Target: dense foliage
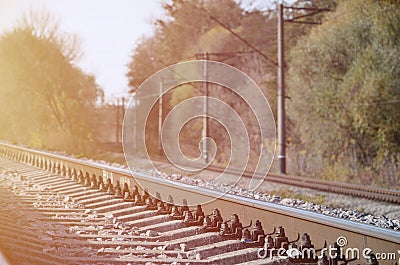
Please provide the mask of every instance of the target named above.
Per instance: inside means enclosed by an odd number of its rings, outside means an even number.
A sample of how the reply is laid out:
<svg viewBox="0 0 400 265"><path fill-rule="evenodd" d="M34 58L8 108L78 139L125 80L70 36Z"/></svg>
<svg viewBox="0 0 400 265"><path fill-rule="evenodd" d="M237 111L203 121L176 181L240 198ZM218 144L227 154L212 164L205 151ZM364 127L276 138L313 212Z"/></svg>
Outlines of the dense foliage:
<svg viewBox="0 0 400 265"><path fill-rule="evenodd" d="M0 37L0 105L1 112L0 119L1 128L0 137L19 144L63 150L76 151L82 147L82 143L90 141L91 135L89 119L90 109L95 103L97 97L101 91L95 81L94 77L85 73L74 64L79 52L74 38L58 30L57 24L52 23L50 14L36 14L31 12L25 16L13 30L3 33Z"/></svg>
<svg viewBox="0 0 400 265"><path fill-rule="evenodd" d="M291 144L294 152L303 157L297 170L308 173L328 174L356 177L365 182L366 176L380 174L381 178L372 178L376 182L383 182L390 185L399 183L400 133L400 7L398 1L353 0L355 1L340 1L336 11L328 15L322 25L313 29L311 33L303 38L291 52L289 76L291 100L289 104L290 116L295 125Z"/></svg>
<svg viewBox="0 0 400 265"><path fill-rule="evenodd" d="M316 0L310 1L300 0L290 4L299 7L331 7L331 12L320 13L306 18L307 21L322 21L321 25L285 23L285 42L287 55L286 68L287 72L288 148L289 173L315 175L340 180L372 181L387 185L399 183L400 135L400 78L399 55L400 10L398 1L358 0ZM233 0L214 1L210 0L173 0L164 5L166 17L155 22L154 35L143 39L138 43L132 55L127 74L133 92L147 78L156 71L174 63L195 58L194 54L211 53L209 59L226 62L248 73L262 88L275 113L276 107L277 44L276 39L276 3L272 4L270 11L250 10ZM256 138L257 132L247 107L226 89L210 86L211 96L222 99L236 109L246 121L252 144L251 148L256 154L262 139ZM187 86L173 90L165 100L164 113L186 98L203 94L201 86ZM219 158L223 164L230 149L224 143L223 129L212 123L209 135L217 140L217 145L220 149ZM201 123L192 122L181 135L181 140L196 143L201 135ZM301 16L311 11L285 8L285 18ZM150 128L157 128L156 110L150 120ZM154 140L157 136L157 130L150 131L147 136ZM247 41L240 40L229 29ZM227 52L234 52L229 56L223 56Z"/></svg>
<svg viewBox="0 0 400 265"><path fill-rule="evenodd" d="M261 86L273 109L275 104L276 84L275 78L276 68L276 15L275 11L246 10L234 0L224 0L220 1L202 0L191 1L187 0L175 0L164 4L165 18L157 20L155 24L154 35L139 42L132 55L127 75L133 91L147 78L158 70L177 62L196 59L204 59L203 53L207 52L210 60L221 61L236 67L248 74ZM257 136L259 132L256 125L256 121L249 108L239 97L227 89L214 85L209 86L209 95L222 100L227 103L238 112L246 123L250 138L254 157L257 157L262 139ZM171 108L187 98L205 94L201 84L192 84L179 87L171 92L164 101L164 113L168 113ZM218 149L217 159L221 164L226 163L230 153L230 146L226 132L219 124L210 119L209 136L216 141ZM193 121L185 127L181 134L181 141L187 143L192 151L197 151L197 145L201 137L202 121L198 119ZM146 131L146 139L157 139L157 127L156 108L150 117L148 126L150 130ZM157 141L149 141L149 149L153 151L152 144L156 145ZM241 40L229 31L230 29L246 41ZM262 54L257 52L249 46L249 44L257 48Z"/></svg>

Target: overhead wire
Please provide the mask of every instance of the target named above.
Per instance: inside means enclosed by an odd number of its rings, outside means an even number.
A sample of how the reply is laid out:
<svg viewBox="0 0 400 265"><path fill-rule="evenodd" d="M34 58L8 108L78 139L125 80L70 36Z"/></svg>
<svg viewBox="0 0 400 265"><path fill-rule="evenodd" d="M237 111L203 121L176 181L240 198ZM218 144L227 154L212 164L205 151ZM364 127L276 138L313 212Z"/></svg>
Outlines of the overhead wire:
<svg viewBox="0 0 400 265"><path fill-rule="evenodd" d="M199 6L198 8L199 8L203 11L213 20L218 24L227 30L233 35L244 43L252 49L259 54L267 61L271 63L275 66L279 65L278 64L275 60L272 59L260 50L239 34L234 31L228 26L213 15L203 6Z"/></svg>

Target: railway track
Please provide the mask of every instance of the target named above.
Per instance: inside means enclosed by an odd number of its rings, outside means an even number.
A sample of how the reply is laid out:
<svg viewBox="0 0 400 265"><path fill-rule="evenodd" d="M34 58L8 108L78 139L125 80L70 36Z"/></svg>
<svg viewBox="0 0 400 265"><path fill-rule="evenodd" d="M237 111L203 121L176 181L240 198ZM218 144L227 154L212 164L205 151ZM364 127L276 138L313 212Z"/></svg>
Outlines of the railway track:
<svg viewBox="0 0 400 265"><path fill-rule="evenodd" d="M272 173L268 173L266 181L294 186L316 190L347 195L365 198L377 201L389 202L390 203L400 204L400 191L375 187L372 186L358 185L347 183L330 181L319 179L315 179L307 177L288 175ZM227 170L226 173L237 174L241 174L242 176L250 178L254 176L260 178L265 177L256 172L246 171L242 173L234 170ZM210 166L206 169L217 172L222 172L226 169L216 166Z"/></svg>
<svg viewBox="0 0 400 265"><path fill-rule="evenodd" d="M345 255L347 249L372 250L377 254L387 253L388 260L379 260L379 264L395 264L399 257L400 232L339 219L293 208L217 192L170 181L141 173L134 173L134 178L125 170L4 144L0 144L0 246L11 264L229 264L347 264L353 258ZM334 248L333 242L338 242L339 237L348 243L341 248L343 256L328 255L326 250ZM364 258L361 251L359 259L354 260L353 264L377 264L370 254ZM299 257L287 257L299 253L304 249L315 249L315 255ZM145 183L148 192L141 189L137 182ZM211 201L200 206L196 206L197 201ZM282 248L285 252L277 253Z"/></svg>
<svg viewBox="0 0 400 265"><path fill-rule="evenodd" d="M388 203L400 204L400 190L387 189L376 187L363 185L359 185L342 182L331 181L307 177L272 173L267 174L266 181L298 187L307 188L327 192L347 195L369 199L377 201L390 202ZM253 177L263 179L265 176L257 172L249 171L245 171L243 172L238 170L230 169L214 165L209 165L206 170L220 173L225 172L234 175L240 175L247 178L251 178ZM160 162L167 162L162 157L151 157Z"/></svg>

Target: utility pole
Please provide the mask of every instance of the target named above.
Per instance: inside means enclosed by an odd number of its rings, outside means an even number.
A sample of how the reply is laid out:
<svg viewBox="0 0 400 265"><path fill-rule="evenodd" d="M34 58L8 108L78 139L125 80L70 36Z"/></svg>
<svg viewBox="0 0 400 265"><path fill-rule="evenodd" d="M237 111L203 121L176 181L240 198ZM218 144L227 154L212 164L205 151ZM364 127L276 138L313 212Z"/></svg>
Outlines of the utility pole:
<svg viewBox="0 0 400 265"><path fill-rule="evenodd" d="M122 128L123 121L125 113L125 99L123 96L121 100L122 101L121 110L121 117L120 119L121 125L120 127ZM119 138L120 136L121 143L122 141L122 130L120 129Z"/></svg>
<svg viewBox="0 0 400 265"><path fill-rule="evenodd" d="M161 140L162 126L163 104L162 96L163 94L163 89L164 83L162 78L161 77L159 88L159 104L158 123L158 152L161 157L162 153L162 144Z"/></svg>
<svg viewBox="0 0 400 265"><path fill-rule="evenodd" d="M284 48L285 50L284 29L284 23L287 22L305 24L321 24L321 22L308 21L300 20L301 19L312 16L324 11L328 11L332 10L328 8L306 7L286 7L282 4L279 4L278 11L278 30L277 34L278 40L278 82L277 104L278 106L277 115L278 143L278 161L279 173L286 174L286 123L285 100L286 95L285 90L285 55ZM310 12L290 19L285 20L284 15L284 9L300 10Z"/></svg>
<svg viewBox="0 0 400 265"><path fill-rule="evenodd" d="M278 10L278 60L278 84L277 103L278 107L277 112L278 146L278 161L279 173L286 174L286 126L285 119L286 121L285 104L285 70L284 47L284 8L283 4L280 4Z"/></svg>
<svg viewBox="0 0 400 265"><path fill-rule="evenodd" d="M122 111L122 116L124 116L125 110L125 99L126 98L122 97L122 109L121 107Z"/></svg>
<svg viewBox="0 0 400 265"><path fill-rule="evenodd" d="M203 119L203 126L202 137L205 139L209 134L208 111L208 107L209 89L207 79L208 81L208 68L207 63L209 59L213 56L219 59L216 60L222 62L232 58L238 55L243 54L248 54L252 52L246 51L237 51L235 52L207 53L209 52L197 53L195 55L196 59L201 60L199 59L205 60L203 68L204 78L205 81L203 85L204 92L205 98L203 105L203 112L205 117ZM203 158L206 165L209 161L208 144L204 142L202 149Z"/></svg>
<svg viewBox="0 0 400 265"><path fill-rule="evenodd" d="M116 101L116 144L119 144L120 126L120 113L119 98L117 98Z"/></svg>
<svg viewBox="0 0 400 265"><path fill-rule="evenodd" d="M134 112L133 129L133 135L134 143L133 141L134 149L134 153L138 152L137 151L137 120L138 104L137 95L135 91L134 100L134 108L135 106Z"/></svg>
<svg viewBox="0 0 400 265"><path fill-rule="evenodd" d="M204 51L204 81L205 79L204 85L205 97L203 109L204 109L203 128L203 139L207 138L209 133L208 130L208 98L209 94L208 89L208 68L207 64L208 60L208 53ZM206 139L203 143L203 156L205 164L208 164L209 160L208 155L208 150L207 141Z"/></svg>

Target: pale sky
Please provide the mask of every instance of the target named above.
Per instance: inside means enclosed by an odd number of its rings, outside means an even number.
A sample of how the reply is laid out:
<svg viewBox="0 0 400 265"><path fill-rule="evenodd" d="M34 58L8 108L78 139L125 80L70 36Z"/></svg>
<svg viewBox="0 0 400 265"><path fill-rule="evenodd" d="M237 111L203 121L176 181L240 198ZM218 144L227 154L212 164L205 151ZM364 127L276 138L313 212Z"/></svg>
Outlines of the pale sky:
<svg viewBox="0 0 400 265"><path fill-rule="evenodd" d="M15 22L31 7L35 10L46 9L60 22L60 27L62 31L79 34L83 56L77 64L86 71L95 75L97 81L104 90L107 98L124 94L129 90L125 74L127 70L126 65L137 42L143 34L148 35L152 33L152 21L163 14L160 0L46 0L0 0L0 33L15 26Z"/></svg>
<svg viewBox="0 0 400 265"><path fill-rule="evenodd" d="M61 30L66 32L78 34L81 44L81 49L83 56L78 64L84 71L95 75L98 83L104 90L107 99L124 95L129 91L127 79L125 75L130 56L138 40L144 35L148 36L152 34L152 22L163 15L161 0L0 0L0 33L15 26L15 22L27 11L31 8L35 10L47 10L59 21ZM261 7L268 3L268 0L247 0L245 6Z"/></svg>

